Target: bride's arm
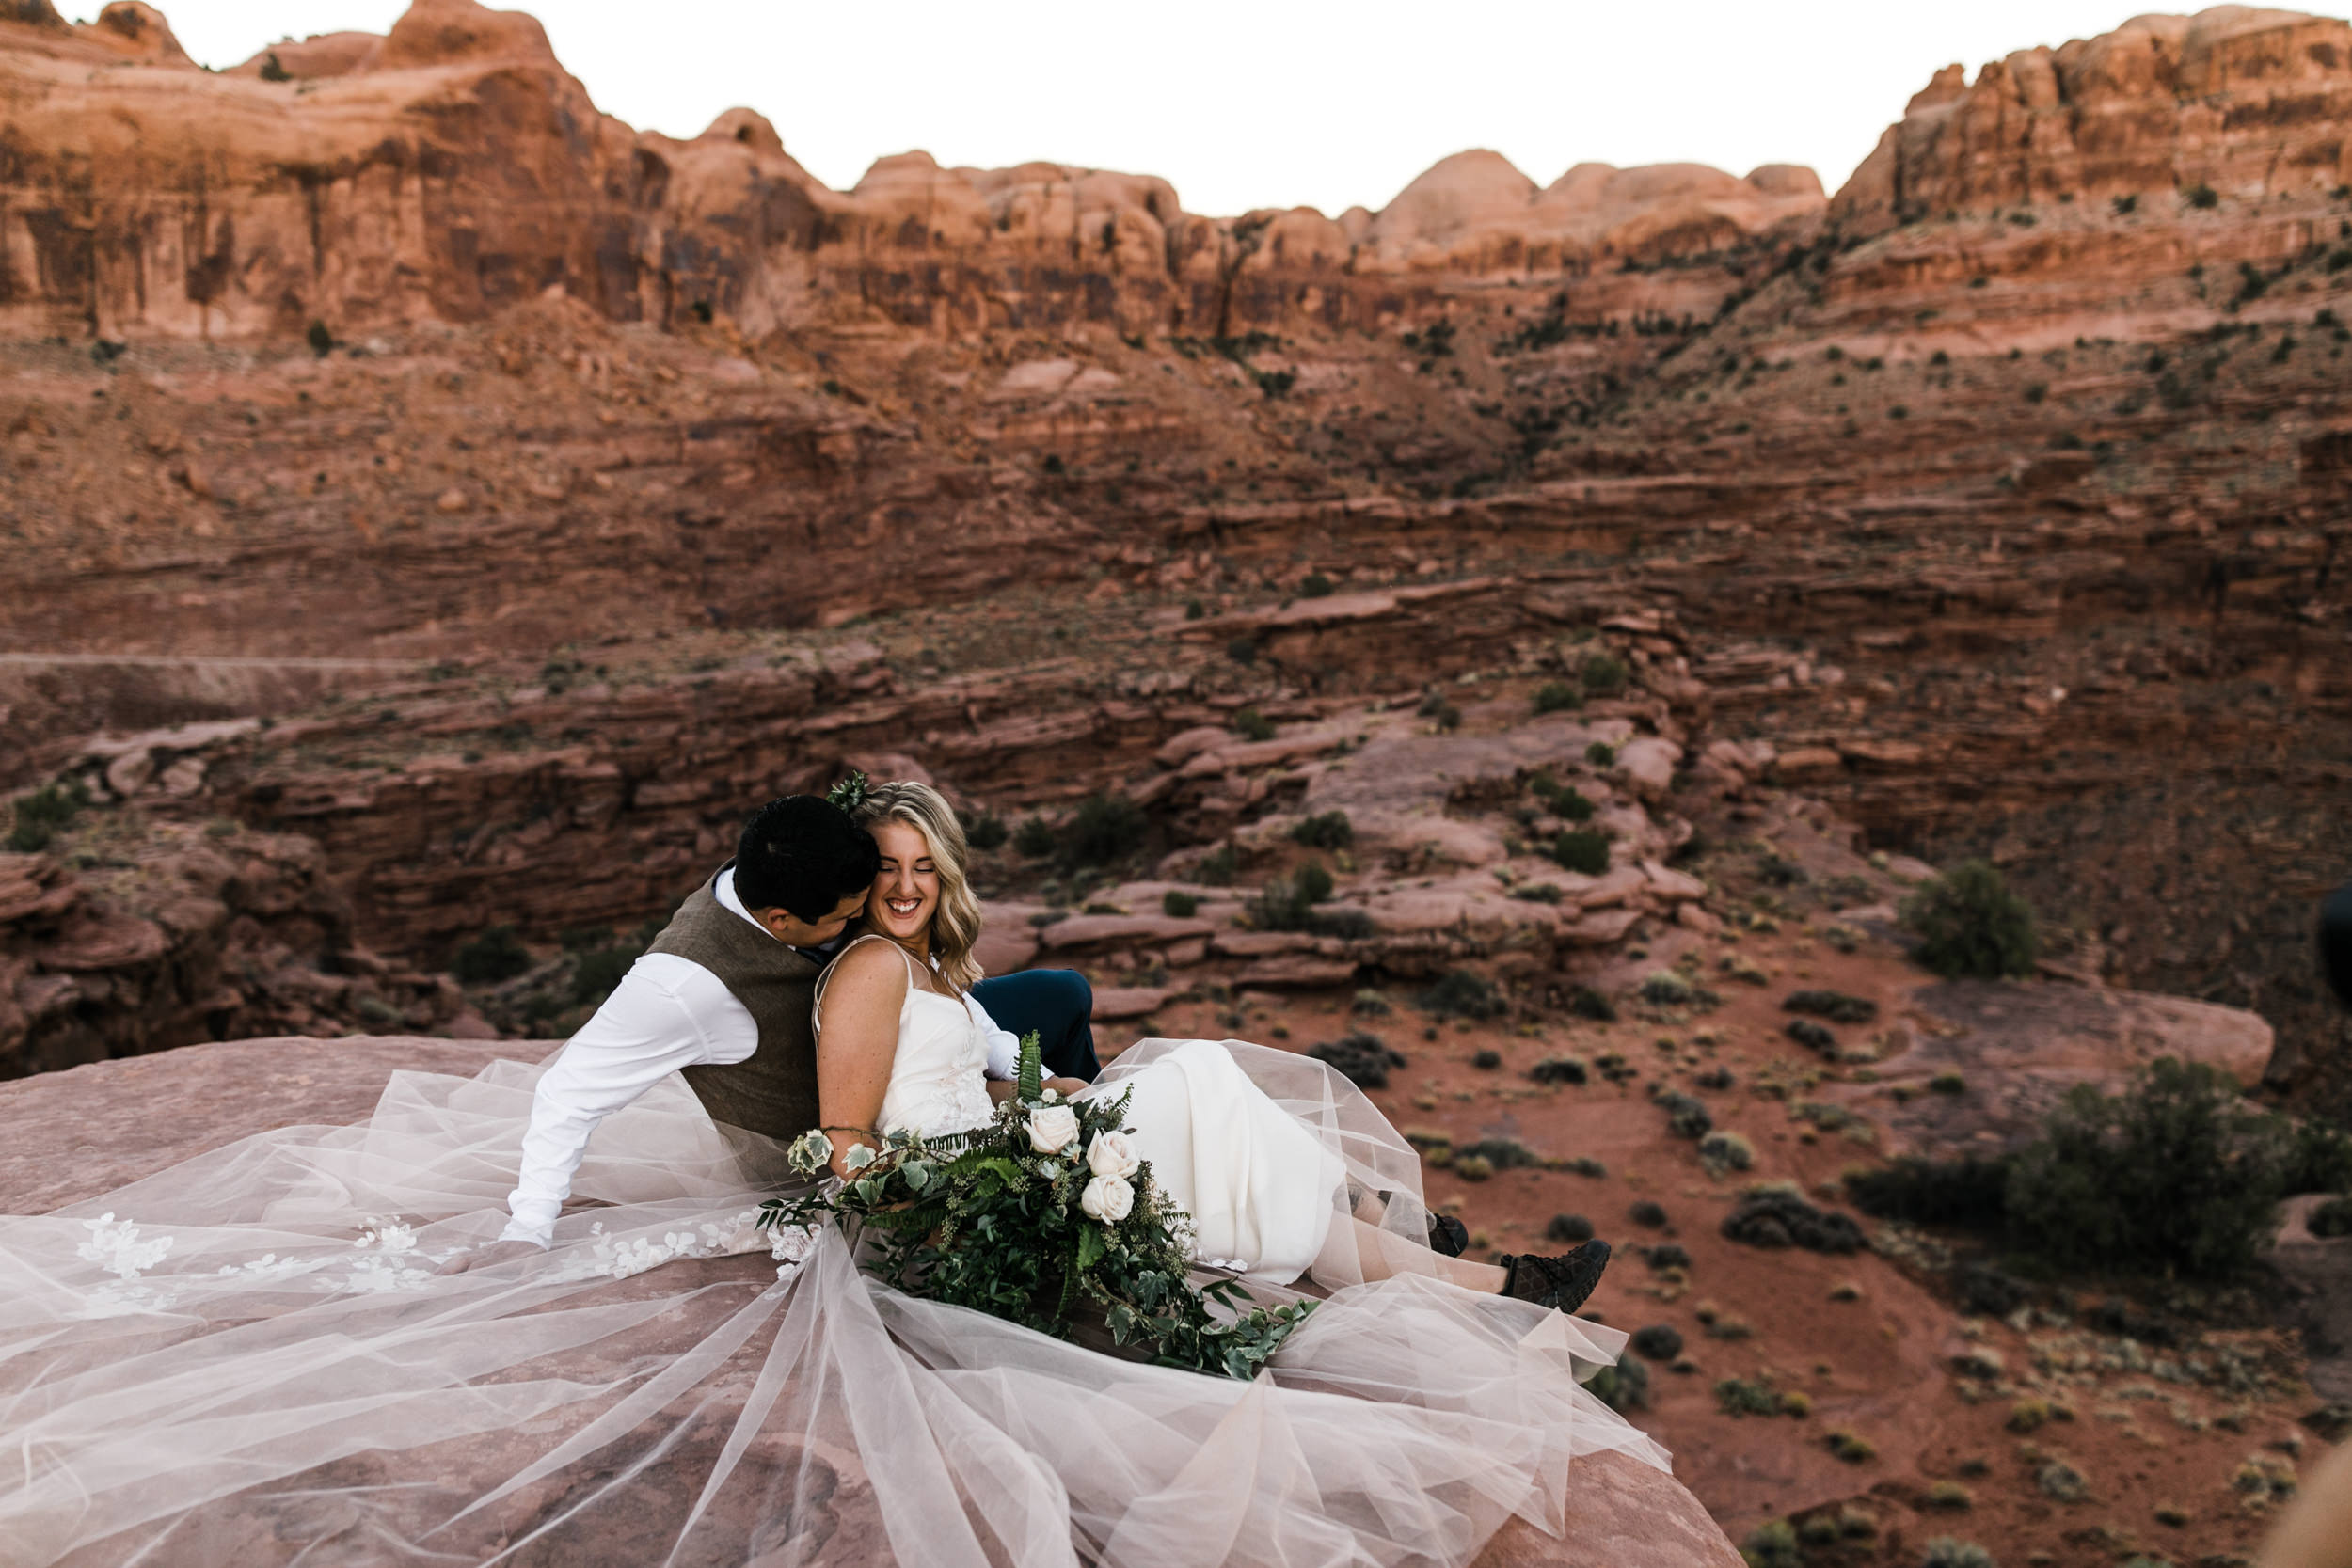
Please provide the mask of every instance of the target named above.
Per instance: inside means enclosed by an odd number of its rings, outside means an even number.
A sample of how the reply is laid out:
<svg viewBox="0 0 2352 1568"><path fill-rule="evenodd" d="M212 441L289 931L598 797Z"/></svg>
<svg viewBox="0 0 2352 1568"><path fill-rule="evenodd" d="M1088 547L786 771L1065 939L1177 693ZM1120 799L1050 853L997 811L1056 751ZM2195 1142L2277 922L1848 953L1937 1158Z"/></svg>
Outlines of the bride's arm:
<svg viewBox="0 0 2352 1568"><path fill-rule="evenodd" d="M820 1117L826 1132L834 1144L834 1171L847 1176L846 1158L850 1148L862 1141L879 1150L882 1142L877 1127L897 1051L898 1024L909 983L904 958L887 942L866 942L845 952L827 979L818 1009L817 1064Z"/></svg>

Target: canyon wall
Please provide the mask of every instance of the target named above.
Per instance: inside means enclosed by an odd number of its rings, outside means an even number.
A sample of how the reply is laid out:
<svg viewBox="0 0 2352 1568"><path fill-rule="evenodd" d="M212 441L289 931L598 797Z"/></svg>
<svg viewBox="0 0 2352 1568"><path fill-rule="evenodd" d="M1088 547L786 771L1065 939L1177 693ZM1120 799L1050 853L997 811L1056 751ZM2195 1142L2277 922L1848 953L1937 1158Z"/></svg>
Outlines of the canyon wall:
<svg viewBox="0 0 2352 1568"><path fill-rule="evenodd" d="M2307 971L2310 902L2352 859L2339 800L2352 773L2351 417L2352 195L2343 167L2352 29L2333 20L2230 7L1939 74L1834 199L1803 169L1575 168L1543 186L1486 151L1447 157L1378 213L1190 215L1165 181L1050 166L952 170L909 153L830 192L747 110L682 143L601 117L527 17L423 0L388 35L314 38L215 75L185 64L161 16L126 3L76 28L28 4L0 23L0 449L10 504L0 512L0 787L84 779L107 813L309 838L354 917L350 942L437 964L466 930L509 921L532 941L654 914L757 799L862 756L924 768L985 811L1056 816L1098 788L1145 796L1158 847L1191 851L1248 827L1284 793L1161 788L1156 749L1247 712L1286 733L1356 705L1557 677L1612 618L1667 615L1683 641L1637 667L1628 721L1662 739L1770 747L1776 779L1895 851L1999 860L2098 975L2261 1009L2280 1029L2279 1082L2315 1103L2352 1105L2352 1049ZM147 731L243 718L256 726L178 751ZM123 745L157 753L134 789L105 783ZM1005 894L1041 898L1047 867L1009 863Z"/></svg>

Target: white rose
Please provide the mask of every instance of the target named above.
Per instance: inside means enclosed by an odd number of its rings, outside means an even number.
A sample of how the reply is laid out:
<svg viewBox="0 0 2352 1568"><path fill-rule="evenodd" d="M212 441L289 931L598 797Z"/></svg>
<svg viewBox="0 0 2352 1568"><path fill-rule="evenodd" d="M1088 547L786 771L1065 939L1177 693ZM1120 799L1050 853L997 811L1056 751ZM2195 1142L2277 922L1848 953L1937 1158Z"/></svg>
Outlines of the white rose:
<svg viewBox="0 0 2352 1568"><path fill-rule="evenodd" d="M1081 1195L1081 1209L1088 1216L1107 1225L1114 1225L1123 1220L1132 1212L1136 1192L1128 1181L1116 1176L1097 1175L1088 1184Z"/></svg>
<svg viewBox="0 0 2352 1568"><path fill-rule="evenodd" d="M1032 1149L1044 1154L1057 1154L1076 1140L1080 1128L1075 1111L1068 1106L1046 1106L1030 1111L1026 1118L1025 1127Z"/></svg>
<svg viewBox="0 0 2352 1568"><path fill-rule="evenodd" d="M1139 1167L1140 1162L1125 1133L1118 1131L1107 1131L1095 1135L1087 1148L1088 1166L1095 1176L1125 1179L1133 1177Z"/></svg>

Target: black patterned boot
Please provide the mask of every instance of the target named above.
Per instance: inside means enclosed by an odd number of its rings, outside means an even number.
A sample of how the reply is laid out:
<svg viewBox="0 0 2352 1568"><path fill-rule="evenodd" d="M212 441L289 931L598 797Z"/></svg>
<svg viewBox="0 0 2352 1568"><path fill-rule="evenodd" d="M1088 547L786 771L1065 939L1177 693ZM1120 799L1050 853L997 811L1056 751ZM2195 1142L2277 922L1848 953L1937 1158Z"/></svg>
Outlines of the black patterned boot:
<svg viewBox="0 0 2352 1568"><path fill-rule="evenodd" d="M1507 1255L1498 1260L1507 1269L1503 1295L1571 1313L1584 1303L1602 1277L1612 1253L1606 1241L1588 1241L1565 1256Z"/></svg>

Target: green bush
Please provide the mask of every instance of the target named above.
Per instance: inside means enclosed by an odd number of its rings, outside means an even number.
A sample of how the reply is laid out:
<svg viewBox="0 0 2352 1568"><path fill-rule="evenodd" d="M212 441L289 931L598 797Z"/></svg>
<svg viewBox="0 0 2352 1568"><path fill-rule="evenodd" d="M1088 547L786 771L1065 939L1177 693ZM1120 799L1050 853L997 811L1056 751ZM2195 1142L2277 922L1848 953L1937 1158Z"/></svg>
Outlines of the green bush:
<svg viewBox="0 0 2352 1568"><path fill-rule="evenodd" d="M1644 1364L1628 1353L1614 1366L1602 1369L1584 1385L1586 1388L1614 1410L1622 1414L1647 1404L1648 1372Z"/></svg>
<svg viewBox="0 0 2352 1568"><path fill-rule="evenodd" d="M1334 592L1335 585L1332 579L1321 572L1315 572L1308 575L1301 582L1298 590L1300 596L1311 598L1328 596ZM1285 374L1289 372L1276 372Z"/></svg>
<svg viewBox="0 0 2352 1568"><path fill-rule="evenodd" d="M2077 1085L2049 1117L2042 1138L2017 1156L2004 1196L2013 1236L2024 1248L2072 1266L2226 1277L2246 1269L2267 1243L2285 1187L2291 1143L2279 1118L2260 1113L2244 1101L2233 1082L2214 1067L2161 1057L2122 1095L2108 1097L2090 1085Z"/></svg>
<svg viewBox="0 0 2352 1568"><path fill-rule="evenodd" d="M1306 816L1294 826L1290 835L1294 842L1311 848L1335 851L1350 847L1354 841L1352 823L1346 812L1335 810L1330 812Z"/></svg>
<svg viewBox="0 0 2352 1568"><path fill-rule="evenodd" d="M1921 1568L1996 1568L1995 1560L1990 1552L1980 1545L1948 1537L1937 1537L1928 1543L1921 1562Z"/></svg>
<svg viewBox="0 0 2352 1568"><path fill-rule="evenodd" d="M1033 816L1025 820L1013 833L1013 843L1017 851L1027 859L1043 859L1052 856L1057 850L1058 839L1052 826L1040 816Z"/></svg>
<svg viewBox="0 0 2352 1568"><path fill-rule="evenodd" d="M1547 773L1538 773L1531 783L1531 788L1540 801L1556 816L1572 822L1587 822L1597 811L1595 803L1572 786L1561 784Z"/></svg>
<svg viewBox="0 0 2352 1568"><path fill-rule="evenodd" d="M2195 185L2187 188L2184 195L2189 205L2200 210L2211 210L2217 206L2219 198L2218 194L2207 183L2201 182Z"/></svg>
<svg viewBox="0 0 2352 1568"><path fill-rule="evenodd" d="M2007 1160L1938 1162L1906 1156L1883 1168L1850 1171L1843 1178L1848 1196L1862 1212L1876 1218L1990 1232L1999 1231L2006 1226L2010 1164Z"/></svg>
<svg viewBox="0 0 2352 1568"><path fill-rule="evenodd" d="M1259 650L1257 641L1252 638L1246 636L1239 636L1229 641L1226 650L1228 657L1234 662L1245 665L1253 664L1258 656Z"/></svg>
<svg viewBox="0 0 2352 1568"><path fill-rule="evenodd" d="M1581 671L1582 685L1587 694L1602 697L1613 696L1621 691L1627 684L1629 673L1625 663L1612 655L1595 651L1583 659Z"/></svg>
<svg viewBox="0 0 2352 1568"><path fill-rule="evenodd" d="M1533 700L1534 711L1538 715L1577 709L1581 706L1583 699L1581 689L1565 682L1553 681L1543 684L1535 692Z"/></svg>
<svg viewBox="0 0 2352 1568"><path fill-rule="evenodd" d="M1319 863L1311 862L1299 866L1291 879L1270 882L1244 907L1252 927L1273 931L1320 931L1336 936L1359 938L1371 934L1370 919L1359 909L1324 912L1315 907L1330 899L1335 887L1330 873Z"/></svg>
<svg viewBox="0 0 2352 1568"><path fill-rule="evenodd" d="M1169 917L1179 919L1191 919L1198 911L1200 901L1198 897L1181 890L1169 889L1164 895L1162 902L1163 913Z"/></svg>
<svg viewBox="0 0 2352 1568"><path fill-rule="evenodd" d="M616 988L644 950L641 944L621 943L591 947L574 952L569 985L569 999L574 1006L598 1006Z"/></svg>
<svg viewBox="0 0 2352 1568"><path fill-rule="evenodd" d="M1472 972L1455 968L1418 994L1417 1003L1425 1012L1439 1018L1454 1017L1484 1019L1501 1016L1508 1010L1508 1004L1493 982Z"/></svg>
<svg viewBox="0 0 2352 1568"><path fill-rule="evenodd" d="M1710 1174L1720 1176L1735 1170L1743 1171L1751 1168L1754 1162L1753 1148L1745 1138L1735 1132L1718 1131L1710 1132L1700 1141L1698 1152L1703 1165Z"/></svg>
<svg viewBox="0 0 2352 1568"><path fill-rule="evenodd" d="M1564 831L1554 839L1549 856L1565 869L1589 876L1600 876L1609 870L1611 839L1607 832L1593 828Z"/></svg>
<svg viewBox="0 0 2352 1568"><path fill-rule="evenodd" d="M1772 1519L1757 1525L1745 1539L1739 1550L1748 1568L1802 1568L1803 1559L1794 1527L1788 1519Z"/></svg>
<svg viewBox="0 0 2352 1568"><path fill-rule="evenodd" d="M2038 949L2032 911L2023 898L2010 891L2001 873L1987 861L1967 861L1926 885L1903 906L1903 919L1921 938L1915 956L1921 964L1944 977L1994 979L2031 974Z"/></svg>
<svg viewBox="0 0 2352 1568"><path fill-rule="evenodd" d="M449 972L463 984L494 984L516 977L532 967L532 957L511 926L501 925L491 927L455 950Z"/></svg>
<svg viewBox="0 0 2352 1568"><path fill-rule="evenodd" d="M1232 728L1245 741L1261 742L1274 738L1277 733L1276 726L1252 706L1239 710L1233 717Z"/></svg>
<svg viewBox="0 0 2352 1568"><path fill-rule="evenodd" d="M2308 1227L2313 1235L2326 1238L2352 1235L2352 1197L2336 1197L2315 1207L2308 1217Z"/></svg>
<svg viewBox="0 0 2352 1568"><path fill-rule="evenodd" d="M1149 825L1142 809L1123 797L1097 793L1081 803L1063 836L1061 847L1064 861L1073 866L1099 865L1122 859L1140 848Z"/></svg>
<svg viewBox="0 0 2352 1568"><path fill-rule="evenodd" d="M1588 743L1584 755L1588 765L1597 768L1605 768L1614 764L1616 750L1599 739Z"/></svg>
<svg viewBox="0 0 2352 1568"><path fill-rule="evenodd" d="M965 824L966 840L969 847L975 850L987 851L1002 847L1009 840L1011 833L1001 818L992 814L984 814Z"/></svg>
<svg viewBox="0 0 2352 1568"><path fill-rule="evenodd" d="M271 83L282 83L294 80L293 73L284 67L276 52L272 51L266 55L258 73L260 80Z"/></svg>
<svg viewBox="0 0 2352 1568"><path fill-rule="evenodd" d="M2352 1134L2314 1119L2297 1125L2292 1136L2286 1191L2291 1195L2314 1192L2352 1194Z"/></svg>
<svg viewBox="0 0 2352 1568"><path fill-rule="evenodd" d="M1672 1136L1692 1140L1703 1138L1712 1128L1711 1116L1703 1102L1692 1096L1670 1092L1658 1097L1656 1103L1667 1114L1667 1128Z"/></svg>
<svg viewBox="0 0 2352 1568"><path fill-rule="evenodd" d="M1201 857L1194 870L1194 879L1205 885L1216 886L1231 886L1237 872L1237 853L1232 845L1221 845Z"/></svg>
<svg viewBox="0 0 2352 1568"><path fill-rule="evenodd" d="M14 806L12 829L7 840L7 849L16 853L37 853L48 847L56 833L71 826L89 799L87 789L78 781L62 784L51 784L18 799Z"/></svg>
<svg viewBox="0 0 2352 1568"><path fill-rule="evenodd" d="M1328 869L1318 862L1309 862L1297 867L1294 879L1294 884L1300 897L1310 904L1318 904L1327 901L1331 897L1335 888L1334 879Z"/></svg>

